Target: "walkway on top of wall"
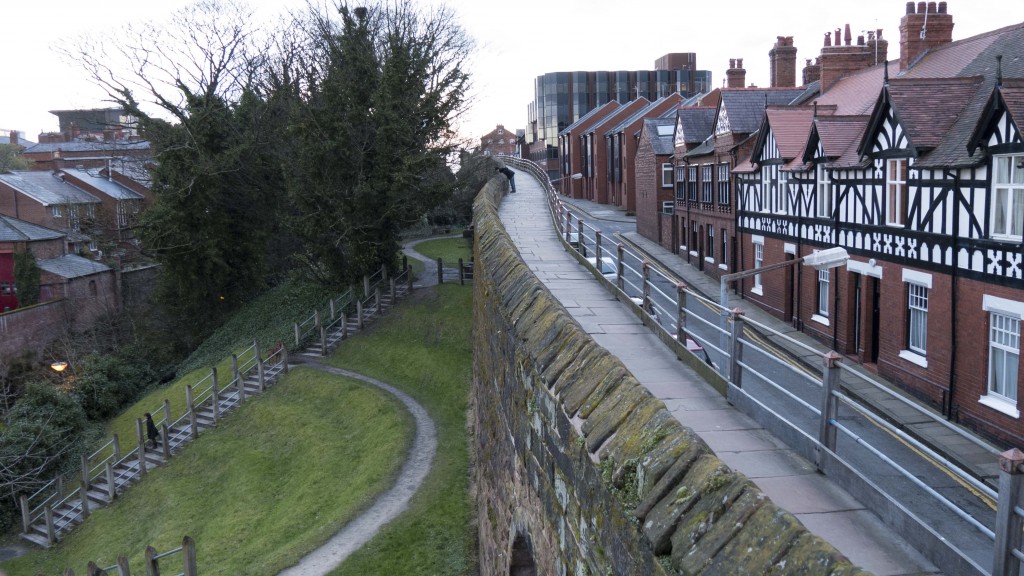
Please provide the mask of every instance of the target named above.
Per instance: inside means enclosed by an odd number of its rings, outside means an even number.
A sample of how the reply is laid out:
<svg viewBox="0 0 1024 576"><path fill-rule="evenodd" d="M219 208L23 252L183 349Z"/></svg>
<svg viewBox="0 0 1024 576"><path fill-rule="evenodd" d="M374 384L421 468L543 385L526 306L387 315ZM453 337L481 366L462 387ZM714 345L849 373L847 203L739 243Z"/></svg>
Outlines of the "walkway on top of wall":
<svg viewBox="0 0 1024 576"><path fill-rule="evenodd" d="M499 209L500 218L528 267L597 343L613 353L654 396L662 400L680 423L696 432L725 464L749 477L773 502L798 518L813 533L827 541L859 567L879 575L939 572L939 570L845 491L817 472L814 464L801 457L751 419L730 405L720 393L680 360L622 303L609 293L563 247L556 236L542 185L527 173L517 170L517 193L506 195Z"/></svg>

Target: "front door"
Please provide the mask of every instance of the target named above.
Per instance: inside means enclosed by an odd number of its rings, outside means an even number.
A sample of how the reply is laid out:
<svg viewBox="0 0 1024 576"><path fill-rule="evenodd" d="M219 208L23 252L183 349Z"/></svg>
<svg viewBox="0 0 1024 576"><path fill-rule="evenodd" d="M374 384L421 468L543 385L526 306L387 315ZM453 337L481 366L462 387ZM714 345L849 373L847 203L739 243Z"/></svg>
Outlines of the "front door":
<svg viewBox="0 0 1024 576"><path fill-rule="evenodd" d="M17 297L15 293L13 253L9 252L0 253L0 312L14 309L18 307Z"/></svg>

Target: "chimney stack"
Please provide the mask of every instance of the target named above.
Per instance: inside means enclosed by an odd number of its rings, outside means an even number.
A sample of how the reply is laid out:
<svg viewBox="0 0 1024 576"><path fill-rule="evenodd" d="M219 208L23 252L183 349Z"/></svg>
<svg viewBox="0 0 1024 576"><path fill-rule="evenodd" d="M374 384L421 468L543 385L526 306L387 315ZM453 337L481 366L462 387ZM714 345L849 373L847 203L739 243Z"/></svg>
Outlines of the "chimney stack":
<svg viewBox="0 0 1024 576"><path fill-rule="evenodd" d="M811 59L806 59L806 64L802 71L803 85L808 85L819 80L821 76L820 63L820 59L815 59L813 63L812 63Z"/></svg>
<svg viewBox="0 0 1024 576"><path fill-rule="evenodd" d="M900 20L900 71L906 70L924 53L931 49L952 41L953 19L951 15L947 13L947 3L943 1L936 6L935 2L918 2L916 12L914 2L906 2L906 15Z"/></svg>
<svg viewBox="0 0 1024 576"><path fill-rule="evenodd" d="M796 58L797 50L793 43L793 36L777 36L777 42L769 52L770 62L770 87L796 87Z"/></svg>
<svg viewBox="0 0 1024 576"><path fill-rule="evenodd" d="M858 36L856 44L853 44L850 24L845 24L845 30L835 29L835 42L831 44L827 33L820 57L813 70L805 69L805 83L808 74L817 74L821 84L821 92L826 91L841 78L851 73L883 63L887 60L887 41L882 38L882 30L867 31L868 38L866 42L863 35ZM839 34L843 32L843 44L840 45Z"/></svg>
<svg viewBox="0 0 1024 576"><path fill-rule="evenodd" d="M15 145L19 145L19 134L17 130L10 130L9 136L10 144Z"/></svg>
<svg viewBox="0 0 1024 576"><path fill-rule="evenodd" d="M730 59L730 67L726 72L727 83L726 88L741 88L745 87L745 69L743 69L743 59Z"/></svg>

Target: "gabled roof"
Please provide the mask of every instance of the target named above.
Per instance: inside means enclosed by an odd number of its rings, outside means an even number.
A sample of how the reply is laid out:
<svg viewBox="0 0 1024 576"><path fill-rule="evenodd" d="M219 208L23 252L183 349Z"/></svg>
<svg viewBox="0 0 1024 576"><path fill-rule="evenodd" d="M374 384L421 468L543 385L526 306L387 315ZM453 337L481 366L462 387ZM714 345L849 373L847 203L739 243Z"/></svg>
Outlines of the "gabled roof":
<svg viewBox="0 0 1024 576"><path fill-rule="evenodd" d="M127 188L110 179L101 176L97 173L90 172L83 169L70 169L66 168L62 171L73 177L95 188L111 198L118 200L140 200L144 198L141 194Z"/></svg>
<svg viewBox="0 0 1024 576"><path fill-rule="evenodd" d="M820 106L831 106L835 108L835 114L849 116L870 115L876 102L878 94L884 84L885 70L883 63L867 68L852 72L840 79L814 101ZM887 63L889 77L895 76L899 71L899 59Z"/></svg>
<svg viewBox="0 0 1024 576"><path fill-rule="evenodd" d="M38 261L39 268L43 270L67 279L71 279L83 277L111 270L111 268L101 263L75 255L65 255L60 257L51 259Z"/></svg>
<svg viewBox="0 0 1024 576"><path fill-rule="evenodd" d="M609 115L604 118L600 119L594 124L588 128L584 134L589 134L599 132L602 136L606 131L606 127L613 126L612 122L616 122L639 109L646 107L650 103L646 98L642 97L641 98L629 101L617 109L612 111Z"/></svg>
<svg viewBox="0 0 1024 576"><path fill-rule="evenodd" d="M827 165L831 167L851 167L860 164L860 158L857 150L861 137L866 129L870 116L818 116L813 121L810 135L803 159L808 162L813 158L819 141L824 152L824 157L828 160Z"/></svg>
<svg viewBox="0 0 1024 576"><path fill-rule="evenodd" d="M596 116L607 114L620 106L620 103L616 101L610 101L602 105L591 110L585 114L576 121L563 129L558 133L560 135L573 130L583 123Z"/></svg>
<svg viewBox="0 0 1024 576"><path fill-rule="evenodd" d="M0 242L26 242L56 239L63 237L63 233L15 218L0 214Z"/></svg>
<svg viewBox="0 0 1024 576"><path fill-rule="evenodd" d="M766 105L789 105L805 91L801 88L770 88L766 89L746 88L725 88L721 90L721 100L716 126L723 117L727 118L729 131L733 133L750 134L756 131L760 125Z"/></svg>
<svg viewBox="0 0 1024 576"><path fill-rule="evenodd" d="M960 77L956 78L894 78L883 92L883 99L887 99L915 151L918 156L934 149L947 134L954 123L961 115L968 103L977 96L983 79L979 77ZM884 108L876 109L864 139L873 139L879 123L883 121ZM867 149L862 148L860 153L866 153Z"/></svg>
<svg viewBox="0 0 1024 576"><path fill-rule="evenodd" d="M813 109L804 107L794 108L769 107L766 110L764 123L759 131L754 147L754 157L763 158L763 149L769 130L774 136L782 159L787 162L799 157L802 161L803 152L807 144L814 113Z"/></svg>
<svg viewBox="0 0 1024 576"><path fill-rule="evenodd" d="M984 106L979 120L967 143L968 152L973 155L974 151L980 146L986 145L995 123L999 121L1004 113L1008 113L1011 119L1019 129L1024 127L1024 78L1005 79L1002 84L995 88Z"/></svg>
<svg viewBox="0 0 1024 576"><path fill-rule="evenodd" d="M627 129L630 125L645 117L657 114L657 110L671 101L682 102L682 97L679 93L674 93L669 95L661 97L633 114L605 133L606 136L620 133ZM674 110L671 106L669 109Z"/></svg>
<svg viewBox="0 0 1024 576"><path fill-rule="evenodd" d="M1001 63L1002 76L1009 79L1024 78L1024 22L946 44L932 49L900 76L907 78L942 77L953 78L981 77L982 81L978 89L952 120L932 151L918 161L917 165L922 168L943 167L964 167L977 165L985 160L985 154L971 154L967 145L982 119L981 114L994 88L999 64L998 56L1002 56Z"/></svg>
<svg viewBox="0 0 1024 576"><path fill-rule="evenodd" d="M695 157L713 153L715 149L714 139L710 137L701 144L685 154L684 157Z"/></svg>
<svg viewBox="0 0 1024 576"><path fill-rule="evenodd" d="M12 187L45 206L64 204L79 204L100 203L99 199L92 195L71 185L48 171L15 171L0 175L0 182Z"/></svg>
<svg viewBox="0 0 1024 576"><path fill-rule="evenodd" d="M651 142L653 151L655 155L671 155L674 151L673 136L674 118L648 118L643 120L643 131L646 131Z"/></svg>
<svg viewBox="0 0 1024 576"><path fill-rule="evenodd" d="M714 121L717 112L716 108L708 107L706 108L681 108L679 111L679 119L682 125L683 136L685 144L698 144L705 141L713 133Z"/></svg>

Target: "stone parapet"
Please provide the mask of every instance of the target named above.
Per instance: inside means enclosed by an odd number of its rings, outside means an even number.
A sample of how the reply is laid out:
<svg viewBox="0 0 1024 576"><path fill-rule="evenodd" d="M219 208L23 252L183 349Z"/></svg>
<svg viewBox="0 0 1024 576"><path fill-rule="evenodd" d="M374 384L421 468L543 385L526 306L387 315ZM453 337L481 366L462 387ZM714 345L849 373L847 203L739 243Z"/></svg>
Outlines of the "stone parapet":
<svg viewBox="0 0 1024 576"><path fill-rule="evenodd" d="M811 534L790 514L774 505L746 478L721 462L698 435L686 428L624 368L619 360L593 341L525 265L496 213L504 186L496 177L478 195L474 208L475 252L473 433L481 573L575 575L634 574L864 574L826 542Z"/></svg>

